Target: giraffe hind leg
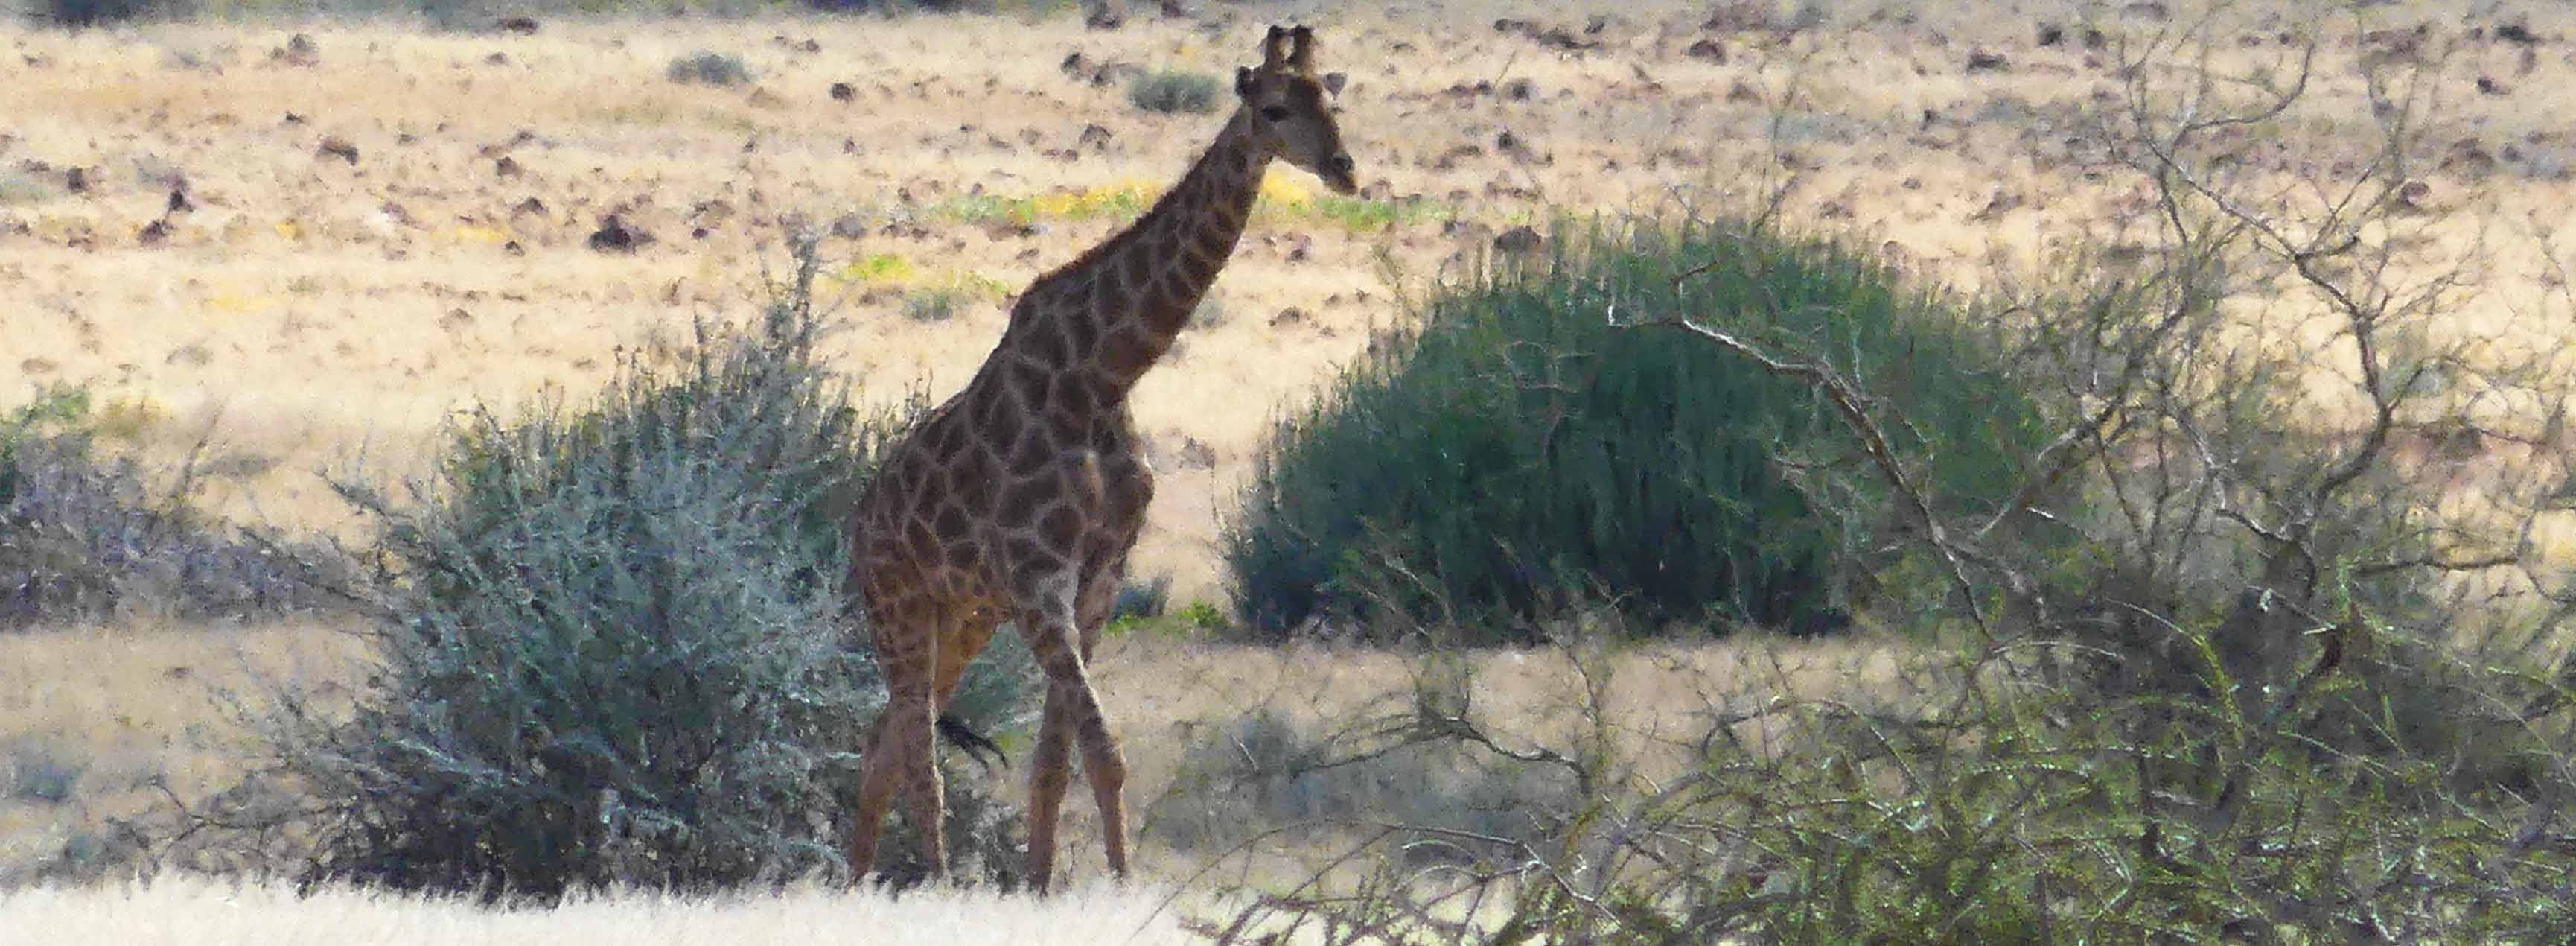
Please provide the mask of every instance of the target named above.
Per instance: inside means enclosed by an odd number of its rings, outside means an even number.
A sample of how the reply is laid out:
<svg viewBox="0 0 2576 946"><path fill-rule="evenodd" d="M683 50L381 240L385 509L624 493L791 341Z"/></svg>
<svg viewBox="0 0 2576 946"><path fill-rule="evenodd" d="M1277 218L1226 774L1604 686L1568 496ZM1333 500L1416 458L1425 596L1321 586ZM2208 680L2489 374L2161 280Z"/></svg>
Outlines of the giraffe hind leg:
<svg viewBox="0 0 2576 946"><path fill-rule="evenodd" d="M921 866L925 878L934 879L944 874L943 799L940 777L931 754L936 713L933 670L936 653L936 622L917 619L880 623L876 633L880 665L889 693L863 761L860 795L847 854L850 870L862 877L872 870L885 815L899 791L907 799L909 818L920 841ZM932 632L907 637L907 630Z"/></svg>

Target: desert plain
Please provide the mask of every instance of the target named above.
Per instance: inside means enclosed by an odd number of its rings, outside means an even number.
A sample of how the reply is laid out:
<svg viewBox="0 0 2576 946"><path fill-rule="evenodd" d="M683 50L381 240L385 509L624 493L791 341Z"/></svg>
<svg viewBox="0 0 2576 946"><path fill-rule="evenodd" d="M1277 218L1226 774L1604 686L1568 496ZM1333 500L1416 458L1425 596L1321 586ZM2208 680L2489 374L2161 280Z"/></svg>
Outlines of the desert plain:
<svg viewBox="0 0 2576 946"><path fill-rule="evenodd" d="M1119 229L1188 164L1224 116L1139 109L1128 89L1148 69L1230 75L1273 21L1315 25L1325 68L1348 76L1337 103L1363 190L1337 199L1301 171L1275 166L1243 244L1179 345L1133 394L1134 418L1152 444L1162 485L1134 566L1182 603L1225 600L1216 542L1272 423L1408 324L1419 300L1516 254L1546 253L1558 227L1639 214L1771 212L1785 225L1866 248L1917 281L1965 294L2024 284L2140 239L2152 209L2142 183L2085 147L2087 128L2117 119L2123 49L2207 23L2186 3L1320 3L1202 2L1169 16L1137 3L1117 29L1089 28L1075 8L941 15L536 16L533 33L397 16L299 18L270 12L79 31L10 25L0 52L0 406L52 385L85 385L117 424L114 448L158 465L195 457L198 507L231 520L340 536L366 527L322 476L416 477L458 412L581 402L626 359L685 345L695 324L754 312L798 237L819 241L830 360L872 405L952 393L991 349L1017 288ZM2286 135L2246 143L2247 159L2287 190L2367 151L2377 128L2368 65L2406 40L2437 146L2414 173L2430 239L2478 263L2438 330L2505 358L2563 349L2574 317L2554 236L2576 191L2576 142L2564 122L2576 78L2576 18L2559 8L2395 2L2327 15L2286 1L2226 6L2206 60L2232 75L2289 68L2314 40L2314 74ZM47 861L109 820L222 787L241 770L241 738L210 691L277 676L327 690L362 674L363 642L328 622L192 627L141 608L112 620L0 636L0 758L75 770L64 791L0 794L0 880ZM1346 717L1404 681L1398 657L1322 643L1278 649L1143 634L1110 641L1099 662L1100 690L1137 767L1130 805L1188 796L1189 758L1260 706L1311 722ZM507 928L462 908L349 899L292 903L257 889L106 887L94 905L0 894L0 921L168 941L339 941L354 917L395 910L418 936L677 943L695 935L646 909ZM1784 685L1821 693L1891 686L1880 641L1788 642L1748 636L1630 653L1615 704L1638 742L1681 737L1698 713ZM1549 654L1475 654L1504 717L1541 730L1572 674ZM1150 892L1284 871L1182 851L1142 829ZM743 910L801 911L752 939L883 922L923 904L857 903L818 894ZM955 912L1040 915L923 941L1021 942L1075 933L1051 920L1080 906L961 901ZM79 925L99 911L213 910L277 910L282 927ZM1150 938L1186 939L1167 910L1114 890L1096 901ZM674 63L707 51L740 60L741 82L684 81ZM2497 397L2480 419L2498 431L2538 430L2527 402ZM2332 328L2275 321L2266 342L2334 348ZM1079 881L1100 870L1077 803L1067 858Z"/></svg>

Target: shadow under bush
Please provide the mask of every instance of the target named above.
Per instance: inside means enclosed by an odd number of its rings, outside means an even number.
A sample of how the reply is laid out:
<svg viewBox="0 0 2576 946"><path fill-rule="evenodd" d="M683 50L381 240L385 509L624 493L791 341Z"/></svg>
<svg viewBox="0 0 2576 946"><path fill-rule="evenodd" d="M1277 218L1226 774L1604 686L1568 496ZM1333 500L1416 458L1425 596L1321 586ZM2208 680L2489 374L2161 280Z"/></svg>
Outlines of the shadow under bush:
<svg viewBox="0 0 2576 946"><path fill-rule="evenodd" d="M394 584L379 634L385 662L344 722L290 696L272 720L284 769L323 806L320 843L306 878L516 896L548 897L577 886L623 885L695 890L868 868L840 862L838 821L855 789L860 738L883 696L864 635L842 612L846 511L900 418L862 418L814 359L809 258L787 295L754 324L727 335L702 328L696 351L667 366L630 358L597 403L583 410L544 409L512 424L478 413L456 429L439 473L417 510L345 484L342 492L384 522L378 551ZM1002 814L962 778L952 783L949 833L962 871L1016 866ZM1023 671L1000 646L971 673L951 713L986 733L1020 725Z"/></svg>
<svg viewBox="0 0 2576 946"><path fill-rule="evenodd" d="M1567 589L1605 592L1637 627L1716 617L1815 633L1844 623L1854 560L1880 544L1876 521L1839 512L1884 507L1884 489L1855 458L1858 444L1813 391L1786 379L1721 363L1668 335L1620 330L1613 309L1691 312L1739 331L1832 353L1836 368L1916 410L1893 445L1938 488L1972 508L1995 505L2042 434L2034 405L1995 368L1989 333L1850 252L1692 220L1570 235L1553 258L1486 272L1467 287L1431 299L1420 331L1376 348L1317 404L1282 420L1264 451L1243 512L1224 538L1241 620L1258 635L1277 638L1313 620L1481 628L1493 638L1528 638L1535 622L1568 606Z"/></svg>

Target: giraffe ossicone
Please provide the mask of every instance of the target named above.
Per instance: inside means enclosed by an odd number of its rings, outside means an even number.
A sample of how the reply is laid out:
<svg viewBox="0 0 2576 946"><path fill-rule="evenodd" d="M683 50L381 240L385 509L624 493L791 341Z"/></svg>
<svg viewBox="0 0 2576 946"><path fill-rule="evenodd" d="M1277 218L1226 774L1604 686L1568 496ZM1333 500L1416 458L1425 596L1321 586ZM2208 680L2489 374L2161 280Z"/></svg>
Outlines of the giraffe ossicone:
<svg viewBox="0 0 2576 946"><path fill-rule="evenodd" d="M853 588L862 602L889 696L865 748L859 798L847 854L853 872L871 871L884 817L901 794L929 876L944 874L942 779L932 757L934 731L968 664L1005 621L1014 623L1046 678L1045 708L1030 769L1028 881L1043 893L1052 873L1058 815L1076 751L1100 812L1108 867L1123 879L1128 873L1123 758L1100 707L1086 666L1116 596L1153 491L1152 473L1125 406L1135 384L1165 353L1237 246L1269 163L1278 159L1315 174L1337 194L1355 192L1354 165L1341 140L1325 80L1315 73L1312 31L1271 27L1262 43L1262 62L1236 73L1237 110L1183 178L1133 225L1032 283L1013 306L1001 341L963 390L926 416L889 452L859 503L853 526Z"/></svg>

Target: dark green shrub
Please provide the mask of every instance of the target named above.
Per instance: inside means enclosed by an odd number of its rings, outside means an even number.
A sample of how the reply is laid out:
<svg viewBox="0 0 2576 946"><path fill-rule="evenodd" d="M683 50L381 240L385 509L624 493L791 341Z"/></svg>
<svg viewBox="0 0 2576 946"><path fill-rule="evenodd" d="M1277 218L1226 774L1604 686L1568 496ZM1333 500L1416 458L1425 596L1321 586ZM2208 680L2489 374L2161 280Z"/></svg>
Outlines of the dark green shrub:
<svg viewBox="0 0 2576 946"><path fill-rule="evenodd" d="M190 622L251 620L344 605L336 590L345 584L346 562L328 548L247 531L211 520L188 506L189 477L161 490L148 485L146 472L130 458L105 456L96 446L91 397L83 388L53 388L0 418L0 630L95 619L139 608L152 609L170 619Z"/></svg>
<svg viewBox="0 0 2576 946"><path fill-rule="evenodd" d="M311 875L405 888L548 896L572 887L616 884L699 890L843 869L838 821L855 792L860 737L883 696L873 663L842 613L846 514L897 418L863 419L812 356L811 263L786 299L736 335L701 330L697 351L665 366L630 359L598 402L582 410L546 409L511 424L482 413L459 427L424 507L407 511L354 486L343 491L384 522L380 551L399 580L380 628L385 663L346 722L327 721L292 699L279 721L283 761L328 811ZM951 712L986 734L1017 727L1026 660L1007 635L969 677ZM949 832L961 870L1017 868L997 810L963 777L952 782Z"/></svg>
<svg viewBox="0 0 2576 946"><path fill-rule="evenodd" d="M1136 76L1130 90L1130 100L1136 107L1154 112L1203 114L1215 111L1220 85L1215 77L1205 74L1172 69L1159 69Z"/></svg>
<svg viewBox="0 0 2576 946"><path fill-rule="evenodd" d="M56 25L69 28L85 28L118 24L150 18L174 19L186 16L193 5L180 0L41 0L34 6L37 16Z"/></svg>
<svg viewBox="0 0 2576 946"><path fill-rule="evenodd" d="M1854 457L1857 442L1808 388L1715 358L1671 331L1613 326L1612 302L1644 315L1680 311L1724 329L1831 353L1836 369L1909 408L1897 448L1931 488L1970 510L1994 504L2039 435L2033 405L1994 370L1982 332L1866 261L1826 247L1696 223L1576 237L1575 248L1430 300L1419 333L1380 345L1316 404L1283 420L1263 453L1244 511L1225 539L1242 620L1272 637L1312 620L1480 625L1513 637L1579 596L1604 596L1643 627L1716 616L1810 632L1834 627L1886 515L1844 512L1887 508L1879 479Z"/></svg>

